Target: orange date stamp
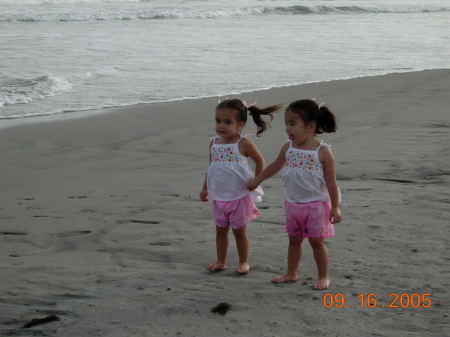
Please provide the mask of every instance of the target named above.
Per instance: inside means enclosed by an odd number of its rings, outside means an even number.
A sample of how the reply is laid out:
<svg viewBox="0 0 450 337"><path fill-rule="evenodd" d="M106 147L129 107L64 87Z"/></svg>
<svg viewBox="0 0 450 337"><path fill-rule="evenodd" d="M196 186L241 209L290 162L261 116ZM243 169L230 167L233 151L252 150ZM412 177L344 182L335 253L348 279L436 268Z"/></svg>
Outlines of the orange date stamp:
<svg viewBox="0 0 450 337"><path fill-rule="evenodd" d="M323 297L323 306L326 308L351 308L355 307L364 308L390 308L394 309L405 308L412 308L416 309L421 308L428 308L432 306L432 293L425 293L421 294L417 293L391 293L382 299L374 293L370 293L366 294L362 293L354 296L359 299L354 303L348 303L344 294L342 293L325 293Z"/></svg>

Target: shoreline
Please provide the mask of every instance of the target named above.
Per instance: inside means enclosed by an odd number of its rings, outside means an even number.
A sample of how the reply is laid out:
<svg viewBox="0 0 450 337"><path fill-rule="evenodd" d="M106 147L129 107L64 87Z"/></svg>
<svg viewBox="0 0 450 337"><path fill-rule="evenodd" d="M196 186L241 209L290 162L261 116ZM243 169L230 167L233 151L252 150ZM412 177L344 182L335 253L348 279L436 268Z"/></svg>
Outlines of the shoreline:
<svg viewBox="0 0 450 337"><path fill-rule="evenodd" d="M33 116L6 118L0 118L0 130L5 128L14 127L19 125L39 123L57 120L69 120L75 118L83 118L112 112L116 110L131 109L141 106L159 104L168 104L180 102L202 100L202 99L221 98L227 96L238 96L280 89L298 87L305 85L344 81L365 78L371 78L383 76L395 75L433 71L444 71L450 69L444 68L431 68L433 69L411 70L396 72L389 72L373 75L363 75L344 78L324 80L325 81L318 81L284 85L246 91L241 92L198 97L191 97L151 102L126 104L117 106L84 109L82 110L66 111Z"/></svg>
<svg viewBox="0 0 450 337"><path fill-rule="evenodd" d="M448 329L450 270L448 263L450 202L449 149L450 70L430 70L302 85L237 95L248 102L256 100L261 107L311 97L324 101L337 116L338 133L321 135L332 147L337 163L337 180L342 192L343 222L335 226L336 236L326 241L330 256L331 289L323 292L311 289L317 274L311 248L305 243L299 283L274 285L269 280L285 272L288 241L283 224L283 193L280 175L264 182L264 200L259 205L261 216L249 225L251 272L243 277L236 276L237 252L230 234L229 270L218 273L207 273L203 267L215 260L215 231L210 212L210 203L201 203L198 198L208 163L208 140L214 133L214 109L217 104L217 97L160 104L147 104L109 110L104 114L16 126L0 130L1 171L0 190L0 253L3 258L0 268L0 335L11 336L26 334L64 337L83 336L195 336L199 337L272 336L297 337L300 331L309 336L321 335L358 336L362 331L371 336L402 337L412 336L423 337L445 336ZM253 139L269 164L273 160L286 140L283 115L281 110L274 118L271 128L260 137ZM431 295L432 306L389 308L392 294ZM61 320L24 330L19 329L32 319L55 314ZM344 295L346 306L326 308L323 302L325 293ZM360 295L376 294L378 307L360 306ZM223 301L232 305L225 317L212 313L211 309ZM244 133L255 133L256 127L249 121Z"/></svg>

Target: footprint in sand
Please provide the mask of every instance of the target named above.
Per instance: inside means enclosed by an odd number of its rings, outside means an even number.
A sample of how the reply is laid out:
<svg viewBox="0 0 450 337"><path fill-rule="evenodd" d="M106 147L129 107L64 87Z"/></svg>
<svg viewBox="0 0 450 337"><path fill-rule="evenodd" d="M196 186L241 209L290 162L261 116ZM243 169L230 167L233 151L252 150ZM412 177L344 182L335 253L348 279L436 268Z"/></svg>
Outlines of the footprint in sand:
<svg viewBox="0 0 450 337"><path fill-rule="evenodd" d="M67 293L60 293L62 294L57 294L53 296L64 299L90 299L95 298L92 296L83 294Z"/></svg>
<svg viewBox="0 0 450 337"><path fill-rule="evenodd" d="M151 224L160 224L160 222L159 221L143 220L138 220L132 219L134 220L129 220L129 222L134 223Z"/></svg>
<svg viewBox="0 0 450 337"><path fill-rule="evenodd" d="M172 245L168 242L152 242L154 243L150 243L149 245L154 246L168 246Z"/></svg>
<svg viewBox="0 0 450 337"><path fill-rule="evenodd" d="M376 225L370 224L368 225L369 229L376 230L381 228L381 227L380 225Z"/></svg>
<svg viewBox="0 0 450 337"><path fill-rule="evenodd" d="M178 194L172 193L174 194L170 193L164 193L159 195L164 196L169 196L176 197L180 197L180 195Z"/></svg>
<svg viewBox="0 0 450 337"><path fill-rule="evenodd" d="M403 183L412 184L416 183L415 181L403 179L399 179L383 178L379 178L374 180L383 181L394 182Z"/></svg>
<svg viewBox="0 0 450 337"><path fill-rule="evenodd" d="M23 198L17 198L14 200L21 201L30 201L35 200L35 197L25 197Z"/></svg>
<svg viewBox="0 0 450 337"><path fill-rule="evenodd" d="M0 235L26 235L29 233L24 232L20 232L8 231L2 231L1 233L0 231Z"/></svg>
<svg viewBox="0 0 450 337"><path fill-rule="evenodd" d="M75 236L82 235L90 234L93 231L87 230L84 230L80 231L74 231L63 233L50 234L53 236L57 236L62 238Z"/></svg>
<svg viewBox="0 0 450 337"><path fill-rule="evenodd" d="M160 224L160 222L159 221L145 220L132 219L130 220L122 220L116 221L120 224L129 223L146 224Z"/></svg>
<svg viewBox="0 0 450 337"><path fill-rule="evenodd" d="M426 127L437 128L450 128L450 124L448 123L431 123L427 124L422 125Z"/></svg>
<svg viewBox="0 0 450 337"><path fill-rule="evenodd" d="M95 213L97 212L93 209L81 209L80 211L83 213Z"/></svg>

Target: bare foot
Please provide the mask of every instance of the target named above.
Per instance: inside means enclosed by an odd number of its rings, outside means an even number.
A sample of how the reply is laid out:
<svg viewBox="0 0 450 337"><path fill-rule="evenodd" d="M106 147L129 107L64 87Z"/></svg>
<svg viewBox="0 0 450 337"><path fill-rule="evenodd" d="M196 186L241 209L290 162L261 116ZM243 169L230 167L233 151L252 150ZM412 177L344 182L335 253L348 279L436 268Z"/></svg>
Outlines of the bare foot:
<svg viewBox="0 0 450 337"><path fill-rule="evenodd" d="M290 283L298 281L298 276L292 276L288 274L285 274L281 276L273 279L271 281L274 283L278 283L276 284L283 283Z"/></svg>
<svg viewBox="0 0 450 337"><path fill-rule="evenodd" d="M329 278L319 278L316 283L313 287L313 289L318 290L322 290L326 289L330 287L330 282L331 282Z"/></svg>
<svg viewBox="0 0 450 337"><path fill-rule="evenodd" d="M240 266L236 269L236 273L239 275L244 275L248 273L250 269L250 267L248 263L247 262L240 264Z"/></svg>
<svg viewBox="0 0 450 337"><path fill-rule="evenodd" d="M217 262L215 262L206 267L206 269L212 272L216 272L225 270L227 267L225 263Z"/></svg>

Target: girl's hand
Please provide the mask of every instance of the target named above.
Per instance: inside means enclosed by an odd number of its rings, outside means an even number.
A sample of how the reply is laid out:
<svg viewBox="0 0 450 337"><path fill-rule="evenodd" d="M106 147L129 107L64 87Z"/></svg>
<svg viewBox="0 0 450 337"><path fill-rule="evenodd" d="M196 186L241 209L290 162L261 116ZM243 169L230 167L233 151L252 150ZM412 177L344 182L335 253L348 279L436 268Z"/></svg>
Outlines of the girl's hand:
<svg viewBox="0 0 450 337"><path fill-rule="evenodd" d="M253 179L249 179L247 182L247 189L251 191L255 190L258 186L259 185L254 177Z"/></svg>
<svg viewBox="0 0 450 337"><path fill-rule="evenodd" d="M339 207L335 207L337 208L332 208L330 214L330 220L333 224L341 222L342 218L342 216L341 211Z"/></svg>
<svg viewBox="0 0 450 337"><path fill-rule="evenodd" d="M207 189L202 189L202 191L200 193L200 200L204 202L208 201L208 193Z"/></svg>

